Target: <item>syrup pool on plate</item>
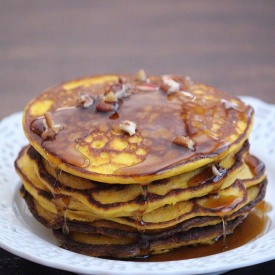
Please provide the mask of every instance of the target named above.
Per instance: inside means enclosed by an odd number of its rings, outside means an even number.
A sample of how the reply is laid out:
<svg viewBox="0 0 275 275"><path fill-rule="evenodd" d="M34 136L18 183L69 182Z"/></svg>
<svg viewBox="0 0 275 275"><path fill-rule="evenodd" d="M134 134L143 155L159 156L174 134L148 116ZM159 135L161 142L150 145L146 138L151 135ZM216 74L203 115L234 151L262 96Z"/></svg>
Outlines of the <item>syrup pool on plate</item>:
<svg viewBox="0 0 275 275"><path fill-rule="evenodd" d="M256 206L254 210L250 213L240 226L236 228L233 234L226 236L226 238L221 238L215 243L211 245L202 245L178 248L173 251L166 253L158 255L154 255L146 259L139 259L138 261L152 262L169 261L182 260L201 257L213 255L219 253L233 249L241 246L261 236L267 229L270 223L270 220L267 214L267 212L271 211L271 206L268 202L263 201Z"/></svg>

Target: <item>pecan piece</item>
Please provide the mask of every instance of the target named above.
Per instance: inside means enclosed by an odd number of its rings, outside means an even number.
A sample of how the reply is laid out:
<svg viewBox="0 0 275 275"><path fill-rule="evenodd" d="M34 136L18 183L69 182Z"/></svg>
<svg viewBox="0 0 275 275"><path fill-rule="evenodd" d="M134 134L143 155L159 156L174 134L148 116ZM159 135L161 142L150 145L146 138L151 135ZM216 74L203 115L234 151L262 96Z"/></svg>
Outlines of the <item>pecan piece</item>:
<svg viewBox="0 0 275 275"><path fill-rule="evenodd" d="M118 101L118 99L116 95L113 91L109 91L104 97L104 101L109 103L113 103Z"/></svg>
<svg viewBox="0 0 275 275"><path fill-rule="evenodd" d="M55 124L53 118L52 119L52 114L50 112L46 112L44 115L46 123L46 129L41 135L42 140L46 140L49 139L53 140L58 133L65 128L63 126L59 124Z"/></svg>
<svg viewBox="0 0 275 275"><path fill-rule="evenodd" d="M126 82L126 78L124 77L119 77L118 79L118 83L121 84L125 84Z"/></svg>
<svg viewBox="0 0 275 275"><path fill-rule="evenodd" d="M80 100L82 105L84 108L88 108L92 106L94 102L94 100L90 95L86 94L81 94L80 96Z"/></svg>
<svg viewBox="0 0 275 275"><path fill-rule="evenodd" d="M113 110L114 110L114 104L112 103L106 102L103 100L102 100L97 104L96 109L97 111L102 112L109 112Z"/></svg>
<svg viewBox="0 0 275 275"><path fill-rule="evenodd" d="M159 90L159 87L157 85L149 83L143 83L145 84L140 84L136 85L136 88L142 91L155 91Z"/></svg>
<svg viewBox="0 0 275 275"><path fill-rule="evenodd" d="M137 80L139 81L146 82L147 81L147 77L145 71L142 69L138 71L137 76Z"/></svg>
<svg viewBox="0 0 275 275"><path fill-rule="evenodd" d="M212 166L212 171L215 176L221 177L224 173L220 171L219 170L215 164L213 165Z"/></svg>
<svg viewBox="0 0 275 275"><path fill-rule="evenodd" d="M167 93L167 95L171 94L172 93L180 91L181 87L180 83L171 78L172 77L167 76L163 76L162 79L163 82L160 87L163 91Z"/></svg>
<svg viewBox="0 0 275 275"><path fill-rule="evenodd" d="M123 121L123 122L119 124L119 129L127 133L131 136L135 134L136 130L136 123L133 122L128 120L127 120Z"/></svg>
<svg viewBox="0 0 275 275"><path fill-rule="evenodd" d="M190 137L186 136L176 136L178 137L174 138L173 143L178 145L183 146L193 151L195 150L195 143Z"/></svg>
<svg viewBox="0 0 275 275"><path fill-rule="evenodd" d="M119 99L125 98L129 96L130 96L129 89L130 91L132 87L128 84L122 84L120 89L115 92L116 97Z"/></svg>

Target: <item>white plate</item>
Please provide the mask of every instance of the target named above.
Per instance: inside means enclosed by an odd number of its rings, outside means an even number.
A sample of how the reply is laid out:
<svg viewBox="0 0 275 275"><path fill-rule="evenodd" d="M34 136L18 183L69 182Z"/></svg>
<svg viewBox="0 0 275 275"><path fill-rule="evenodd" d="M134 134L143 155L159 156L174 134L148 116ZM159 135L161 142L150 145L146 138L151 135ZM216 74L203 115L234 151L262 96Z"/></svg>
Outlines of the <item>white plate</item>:
<svg viewBox="0 0 275 275"><path fill-rule="evenodd" d="M270 105L251 97L242 98L256 109L255 125L250 139L251 145L251 151L266 163L269 182L266 199L274 208L269 214L272 223L267 231L263 236L240 247L229 251L210 256L187 260L162 262L139 262L108 260L81 255L59 248L50 231L46 229L32 217L24 202L18 195L20 181L14 170L13 163L21 147L27 143L21 127L21 112L6 118L0 122L0 234L0 246L14 254L38 263L56 268L84 274L191 274L220 273L237 268L251 265L270 260L275 258L275 171L274 167L275 157L275 105Z"/></svg>

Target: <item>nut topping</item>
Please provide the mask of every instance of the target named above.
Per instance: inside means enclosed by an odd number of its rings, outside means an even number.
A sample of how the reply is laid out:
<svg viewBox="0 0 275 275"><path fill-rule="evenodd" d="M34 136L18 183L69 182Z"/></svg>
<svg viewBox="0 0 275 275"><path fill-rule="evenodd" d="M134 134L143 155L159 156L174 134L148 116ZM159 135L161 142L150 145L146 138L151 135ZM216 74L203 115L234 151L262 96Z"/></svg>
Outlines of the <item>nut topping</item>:
<svg viewBox="0 0 275 275"><path fill-rule="evenodd" d="M63 126L59 124L55 125L54 121L50 112L46 112L44 115L46 123L46 129L41 135L42 140L44 140L51 139L51 140L55 138L55 137L60 131L64 129L64 127Z"/></svg>
<svg viewBox="0 0 275 275"><path fill-rule="evenodd" d="M119 124L119 129L127 133L131 136L135 134L136 130L136 123L135 123L131 121L126 120L124 121L123 122Z"/></svg>
<svg viewBox="0 0 275 275"><path fill-rule="evenodd" d="M173 143L178 145L183 146L193 151L195 150L195 143L190 137L186 136L176 136L178 137L174 138Z"/></svg>
<svg viewBox="0 0 275 275"><path fill-rule="evenodd" d="M161 89L169 95L169 94L180 91L181 86L179 82L175 81L175 80L168 76L163 76L162 78L163 84L161 85Z"/></svg>
<svg viewBox="0 0 275 275"><path fill-rule="evenodd" d="M129 92L127 91L132 87L130 87L128 83L128 85L126 84L122 84L120 89L115 92L115 94L118 100L119 99L120 99L130 96Z"/></svg>
<svg viewBox="0 0 275 275"><path fill-rule="evenodd" d="M119 77L118 79L118 83L121 84L125 84L126 82L126 78L124 77Z"/></svg>
<svg viewBox="0 0 275 275"><path fill-rule="evenodd" d="M109 103L113 103L118 101L116 94L112 91L109 91L104 97L104 101Z"/></svg>
<svg viewBox="0 0 275 275"><path fill-rule="evenodd" d="M115 109L115 104L113 103L106 102L103 100L102 100L97 104L96 109L97 111L102 112L109 112Z"/></svg>
<svg viewBox="0 0 275 275"><path fill-rule="evenodd" d="M145 71L142 69L138 71L137 76L137 80L139 81L146 82L147 81L147 77Z"/></svg>
<svg viewBox="0 0 275 275"><path fill-rule="evenodd" d="M92 106L94 102L94 100L90 95L86 94L81 94L80 96L80 100L82 105L84 108L88 108Z"/></svg>
<svg viewBox="0 0 275 275"><path fill-rule="evenodd" d="M221 177L223 174L224 173L220 172L216 166L217 165L212 165L212 171L215 176Z"/></svg>
<svg viewBox="0 0 275 275"><path fill-rule="evenodd" d="M157 85L149 83L143 83L145 84L140 84L136 85L136 88L142 91L158 91L159 89L159 87Z"/></svg>
<svg viewBox="0 0 275 275"><path fill-rule="evenodd" d="M195 101L196 100L196 96L191 93L190 92L181 90L180 93L181 95L185 96L185 97L190 99L191 101Z"/></svg>

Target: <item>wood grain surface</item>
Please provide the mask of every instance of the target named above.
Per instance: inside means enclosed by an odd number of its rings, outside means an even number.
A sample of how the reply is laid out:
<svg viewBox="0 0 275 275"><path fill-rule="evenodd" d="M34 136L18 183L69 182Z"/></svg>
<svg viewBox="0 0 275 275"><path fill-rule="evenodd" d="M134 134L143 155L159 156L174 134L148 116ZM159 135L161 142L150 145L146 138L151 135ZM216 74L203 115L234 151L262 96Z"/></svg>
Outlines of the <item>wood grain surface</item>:
<svg viewBox="0 0 275 275"><path fill-rule="evenodd" d="M135 73L139 68L144 68L148 74L158 74L171 73L191 76L194 80L206 83L236 95L250 95L275 104L275 1L236 0L228 1L211 0L199 1L130 1L46 0L1 0L0 5L0 119L11 114L22 110L27 102L46 88L70 79L89 75L111 73ZM1 250L2 261L11 263L16 259L16 269L30 270L36 266ZM268 264L261 265L261 270L275 268L274 260ZM253 269L242 270L240 274L253 274ZM45 268L47 274L54 271ZM31 274L27 272L17 274Z"/></svg>
<svg viewBox="0 0 275 275"><path fill-rule="evenodd" d="M166 73L187 74L197 81L205 82L236 95L249 95L258 97L275 104L274 88L275 84L275 1L143 1L80 1L64 0L58 1L10 0L0 2L0 118L21 110L30 99L48 87L64 81L82 76L109 73L134 73L140 68L144 68L148 74L161 74Z"/></svg>

